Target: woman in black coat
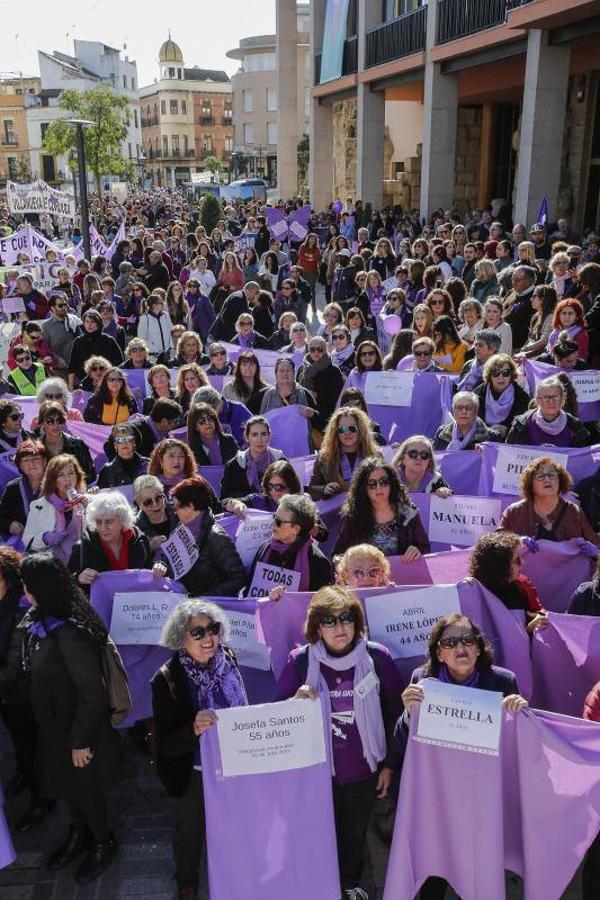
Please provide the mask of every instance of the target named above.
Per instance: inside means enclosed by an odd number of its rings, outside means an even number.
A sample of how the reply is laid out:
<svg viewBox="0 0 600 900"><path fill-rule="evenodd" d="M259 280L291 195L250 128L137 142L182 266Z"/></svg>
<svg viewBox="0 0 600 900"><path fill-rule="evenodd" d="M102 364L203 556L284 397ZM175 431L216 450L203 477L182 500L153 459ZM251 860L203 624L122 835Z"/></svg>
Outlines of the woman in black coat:
<svg viewBox="0 0 600 900"><path fill-rule="evenodd" d="M188 444L194 455L198 466L210 466L227 464L238 453L238 445L233 435L224 433L219 419L215 411L209 404L202 403L194 405L188 415L187 427L188 431Z"/></svg>
<svg viewBox="0 0 600 900"><path fill-rule="evenodd" d="M320 430L324 430L335 408L345 382L345 378L338 366L333 364L332 359L328 352L327 343L324 337L315 336L310 339L308 352L298 371L297 379L298 383L313 393L317 402L318 413L313 420L314 426Z"/></svg>
<svg viewBox="0 0 600 900"><path fill-rule="evenodd" d="M46 465L47 457L45 448L39 441L25 440L16 450L14 462L21 475L8 482L0 500L0 533L6 537L23 534L31 502L39 498L41 485Z"/></svg>
<svg viewBox="0 0 600 900"><path fill-rule="evenodd" d="M111 449L111 461L104 464L99 473L97 484L98 488L115 488L126 485L132 485L137 477L146 473L150 459L141 455L138 451L141 441L140 435L134 424L124 423L114 425L107 443Z"/></svg>
<svg viewBox="0 0 600 900"><path fill-rule="evenodd" d="M58 871L85 852L85 857L75 876L77 882L86 883L100 876L117 854L117 843L109 823L105 791L119 776L119 749L117 736L111 725L111 711L102 668L102 658L108 638L106 629L63 565L49 552L30 554L23 560L21 572L26 594L33 606L21 623L24 635L23 659L26 670L30 671L32 707L39 731L37 752L41 770L41 786L45 796L66 800L70 806L71 824L66 838L47 860L50 871Z"/></svg>
<svg viewBox="0 0 600 900"><path fill-rule="evenodd" d="M102 333L103 324L100 314L94 309L89 309L83 314L82 321L83 333L73 341L69 363L69 389L73 389L75 381L79 382L83 380L86 374L84 367L86 360L92 356L99 356L105 358L114 366L119 366L123 361L123 353L115 339Z"/></svg>
<svg viewBox="0 0 600 900"><path fill-rule="evenodd" d="M509 354L498 353L488 359L484 366L482 376L484 382L473 390L479 401L478 416L488 427L492 428L502 436L506 436L515 417L523 414L528 410L530 397L517 382L518 374L516 364Z"/></svg>

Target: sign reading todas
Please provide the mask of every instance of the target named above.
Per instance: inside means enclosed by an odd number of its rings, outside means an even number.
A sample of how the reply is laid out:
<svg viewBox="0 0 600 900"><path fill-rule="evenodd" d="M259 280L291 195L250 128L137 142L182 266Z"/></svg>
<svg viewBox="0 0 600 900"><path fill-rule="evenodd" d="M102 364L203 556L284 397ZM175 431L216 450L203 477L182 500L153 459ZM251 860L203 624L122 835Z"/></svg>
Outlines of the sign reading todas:
<svg viewBox="0 0 600 900"><path fill-rule="evenodd" d="M257 640L255 614L243 612L235 612L227 610L230 628L229 646L234 650L239 664L246 667L266 671L270 671L270 652L268 647Z"/></svg>
<svg viewBox="0 0 600 900"><path fill-rule="evenodd" d="M472 751L498 755L502 715L502 694L495 692L443 683L434 679L426 679L420 683L424 692L424 699L419 712L419 721L416 739Z"/></svg>
<svg viewBox="0 0 600 900"><path fill-rule="evenodd" d="M256 566L252 582L248 592L248 597L254 598L267 597L271 589L282 585L287 590L296 592L299 588L301 573L297 571L275 566L262 562L258 562Z"/></svg>
<svg viewBox="0 0 600 900"><path fill-rule="evenodd" d="M270 773L305 768L324 762L326 758L323 721L321 703L314 701L287 700L282 702L254 706L223 709L218 711L217 727L224 777Z"/></svg>
<svg viewBox="0 0 600 900"><path fill-rule="evenodd" d="M116 645L136 645L159 646L163 627L175 605L181 601L181 595L164 591L149 591L147 592L116 592L114 598L111 619L110 633Z"/></svg>
<svg viewBox="0 0 600 900"><path fill-rule="evenodd" d="M411 590L366 597L365 602L370 638L387 646L394 659L424 656L426 652L430 631L440 616L455 612L461 612L457 585L439 584Z"/></svg>
<svg viewBox="0 0 600 900"><path fill-rule="evenodd" d="M501 500L454 495L444 499L432 493L430 501L429 524L428 533L431 541L451 544L459 546L473 546L481 535L497 528L501 517Z"/></svg>
<svg viewBox="0 0 600 900"><path fill-rule="evenodd" d="M59 215L73 220L75 216L75 202L73 193L58 191L48 186L45 182L41 180L30 184L20 184L8 181L6 188L9 209L11 213L47 213L53 215Z"/></svg>
<svg viewBox="0 0 600 900"><path fill-rule="evenodd" d="M172 569L174 581L188 573L196 562L199 556L199 551L192 533L185 525L180 524L172 533L167 541L162 545L161 550L162 555L167 559Z"/></svg>
<svg viewBox="0 0 600 900"><path fill-rule="evenodd" d="M494 493L506 494L519 496L519 479L524 468L532 461L541 457L548 456L566 468L568 463L568 455L563 453L555 452L554 448L546 448L535 450L514 445L506 445L498 447L492 489Z"/></svg>
<svg viewBox="0 0 600 900"><path fill-rule="evenodd" d="M390 371L382 371L378 372L367 372L364 395L368 405L373 404L388 406L395 406L410 407L412 402L414 373L410 372Z"/></svg>

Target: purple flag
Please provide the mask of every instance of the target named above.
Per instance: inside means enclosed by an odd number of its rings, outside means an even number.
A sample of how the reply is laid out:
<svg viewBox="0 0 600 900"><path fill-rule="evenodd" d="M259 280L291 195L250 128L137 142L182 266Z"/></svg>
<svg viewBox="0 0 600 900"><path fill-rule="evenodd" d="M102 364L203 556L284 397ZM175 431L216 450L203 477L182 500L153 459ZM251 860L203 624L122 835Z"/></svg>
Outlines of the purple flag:
<svg viewBox="0 0 600 900"><path fill-rule="evenodd" d="M570 541L558 542L539 540L540 551L536 553L527 552L523 554L523 565L522 572L533 582L546 609L560 613L565 612L575 589L582 583L591 579L594 564L580 552L575 539Z"/></svg>
<svg viewBox="0 0 600 900"><path fill-rule="evenodd" d="M452 489L454 493L478 495L479 490L482 456L480 452L473 450L435 452L436 465Z"/></svg>
<svg viewBox="0 0 600 900"><path fill-rule="evenodd" d="M306 204L301 207L289 215L287 219L290 238L296 243L302 242L306 237L308 233L308 226L312 213L310 205Z"/></svg>
<svg viewBox="0 0 600 900"><path fill-rule="evenodd" d="M404 407L368 403L369 416L381 426L382 433L391 440L399 442L415 434L423 434L433 439L438 428L443 422L451 391L451 384L446 376L438 376L433 373L422 373L414 377L411 405Z"/></svg>
<svg viewBox="0 0 600 900"><path fill-rule="evenodd" d="M129 727L138 720L152 716L150 680L163 663L170 658L172 651L160 646L141 646L123 645L119 648L129 679L132 702L132 712L119 727ZM114 596L116 592L143 593L149 591L167 591L185 596L185 590L183 586L169 579L154 579L150 570L129 571L100 573L91 586L90 600L106 626L110 628Z"/></svg>
<svg viewBox="0 0 600 900"><path fill-rule="evenodd" d="M83 413L89 400L93 395L93 393L78 389L74 391L73 390L71 407Z"/></svg>
<svg viewBox="0 0 600 900"><path fill-rule="evenodd" d="M527 377L530 392L533 396L537 384L543 379L559 373L567 374L573 385L578 399L579 417L584 422L597 422L600 418L600 378L598 369L577 371L568 371L551 365L530 360L524 360L524 370Z"/></svg>
<svg viewBox="0 0 600 900"><path fill-rule="evenodd" d="M471 551L468 547L462 550L447 551L423 556L414 562L407 564L402 561L401 557L389 557L391 569L391 578L396 584L401 585L457 583L467 576Z"/></svg>
<svg viewBox="0 0 600 900"><path fill-rule="evenodd" d="M533 690L533 704L537 707L551 711L577 717L582 715L584 700L592 686L600 680L600 618L551 613L549 617L550 626L535 632L532 644Z"/></svg>
<svg viewBox="0 0 600 900"><path fill-rule="evenodd" d="M308 430L307 419L301 414L298 404L271 410L264 414L270 424L272 434L271 441L272 446L282 451L287 458L306 456L310 453L308 441Z"/></svg>
<svg viewBox="0 0 600 900"><path fill-rule="evenodd" d="M598 446L577 448L512 445L486 442L482 444L482 465L479 489L478 493L484 497L506 496L517 497L519 492L518 485L520 473L531 459L531 451L537 456L548 455L562 462L563 458L575 484L585 477L595 474L598 467ZM511 490L499 489L509 482L512 486Z"/></svg>
<svg viewBox="0 0 600 900"><path fill-rule="evenodd" d="M73 422L71 421L67 423L67 427L70 434L83 440L88 448L97 471L99 470L106 460L103 447L111 432L111 427L107 426L82 422Z"/></svg>
<svg viewBox="0 0 600 900"><path fill-rule="evenodd" d="M284 241L288 235L288 227L285 214L279 209L274 207L266 206L263 211L266 217L268 227L272 237L276 238L280 241Z"/></svg>

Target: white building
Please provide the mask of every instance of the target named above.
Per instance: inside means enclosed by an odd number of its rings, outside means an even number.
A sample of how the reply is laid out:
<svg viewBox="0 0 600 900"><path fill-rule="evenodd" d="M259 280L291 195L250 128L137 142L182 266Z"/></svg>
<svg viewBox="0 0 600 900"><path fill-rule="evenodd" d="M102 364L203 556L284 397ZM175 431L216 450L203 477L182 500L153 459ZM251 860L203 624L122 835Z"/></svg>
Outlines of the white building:
<svg viewBox="0 0 600 900"><path fill-rule="evenodd" d="M60 95L66 88L84 92L105 84L127 98L129 106L129 123L126 137L122 143L122 154L124 158L139 161L142 154L141 123L138 96L137 63L126 56L122 58L119 51L100 42L74 40L74 56L55 51L51 54L44 51L38 51L41 80L41 90L27 111L27 123L30 153L30 165L34 178L40 177L47 182L58 184L72 181L66 159L50 156L43 151L43 138L48 125L57 119L66 117L65 112L58 105Z"/></svg>

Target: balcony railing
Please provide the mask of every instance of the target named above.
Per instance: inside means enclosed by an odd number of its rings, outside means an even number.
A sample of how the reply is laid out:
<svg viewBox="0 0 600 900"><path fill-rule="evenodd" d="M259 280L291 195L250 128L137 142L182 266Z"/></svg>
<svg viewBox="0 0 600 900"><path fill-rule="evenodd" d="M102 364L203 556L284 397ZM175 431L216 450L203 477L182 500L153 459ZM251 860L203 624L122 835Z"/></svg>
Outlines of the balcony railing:
<svg viewBox="0 0 600 900"><path fill-rule="evenodd" d="M214 117L211 115L201 115L200 118L200 124L203 125L210 125L214 124Z"/></svg>
<svg viewBox="0 0 600 900"><path fill-rule="evenodd" d="M185 151L185 156L189 158L191 158L195 157L195 150L196 149L190 148Z"/></svg>
<svg viewBox="0 0 600 900"><path fill-rule="evenodd" d="M358 38L356 35L345 40L344 45L342 69L342 76L350 75L356 73L358 69Z"/></svg>
<svg viewBox="0 0 600 900"><path fill-rule="evenodd" d="M426 42L426 25L427 7L423 6L375 28L368 32L366 38L366 66L371 67L424 50Z"/></svg>
<svg viewBox="0 0 600 900"><path fill-rule="evenodd" d="M476 33L483 30L502 24L506 21L508 11L532 1L530 0L439 0L439 11L437 43L440 44Z"/></svg>
<svg viewBox="0 0 600 900"><path fill-rule="evenodd" d="M2 146L9 146L14 147L18 146L18 140L15 136L14 138L7 138L2 140L1 142Z"/></svg>
<svg viewBox="0 0 600 900"><path fill-rule="evenodd" d="M147 118L141 117L141 127L147 127L154 126L158 124L158 117L153 117Z"/></svg>

